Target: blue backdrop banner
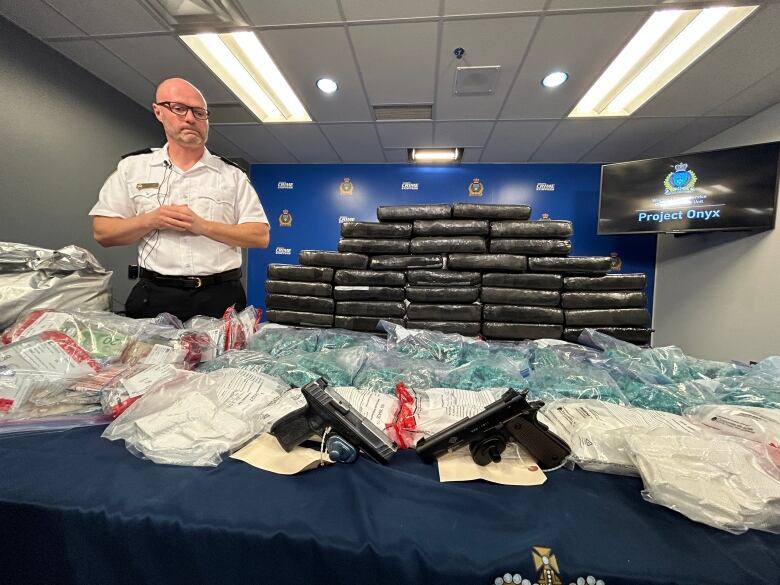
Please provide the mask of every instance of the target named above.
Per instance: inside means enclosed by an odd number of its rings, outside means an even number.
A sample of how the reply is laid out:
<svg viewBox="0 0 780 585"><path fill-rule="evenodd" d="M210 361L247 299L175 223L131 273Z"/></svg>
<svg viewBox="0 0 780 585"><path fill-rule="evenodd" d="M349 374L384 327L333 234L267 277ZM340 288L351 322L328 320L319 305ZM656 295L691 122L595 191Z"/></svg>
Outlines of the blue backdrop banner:
<svg viewBox="0 0 780 585"><path fill-rule="evenodd" d="M376 221L376 208L380 205L468 202L477 203L522 203L532 206L532 219L540 219L546 214L551 219L568 219L574 223L573 255L607 255L617 253L622 264L620 272L646 272L648 279L648 306L652 309L656 243L656 235L596 236L599 196L600 164L463 164L455 166L426 166L402 164L257 164L251 166L251 180L260 197L271 224L271 244L267 250L250 249L248 267L248 299L253 305L264 308L266 269L269 263L296 263L299 251L305 249L335 250L338 242L340 221Z"/></svg>

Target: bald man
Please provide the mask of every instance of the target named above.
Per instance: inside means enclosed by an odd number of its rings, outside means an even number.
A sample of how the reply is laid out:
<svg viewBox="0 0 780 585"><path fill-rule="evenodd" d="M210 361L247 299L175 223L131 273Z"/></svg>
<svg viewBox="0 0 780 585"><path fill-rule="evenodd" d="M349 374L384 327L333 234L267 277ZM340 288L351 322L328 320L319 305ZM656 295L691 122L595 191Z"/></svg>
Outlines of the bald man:
<svg viewBox="0 0 780 585"><path fill-rule="evenodd" d="M98 202L91 211L94 239L104 247L137 244L140 279L126 300L126 314L132 317L152 317L162 312L169 312L184 320L198 314L221 317L227 307L245 308L246 297L241 280L241 248L267 247L269 242L269 224L257 194L244 173L232 164L210 153L205 147L209 129L207 104L201 92L186 80L174 78L163 81L158 87L152 107L155 116L162 125L168 142L163 147L125 156L101 189Z"/></svg>

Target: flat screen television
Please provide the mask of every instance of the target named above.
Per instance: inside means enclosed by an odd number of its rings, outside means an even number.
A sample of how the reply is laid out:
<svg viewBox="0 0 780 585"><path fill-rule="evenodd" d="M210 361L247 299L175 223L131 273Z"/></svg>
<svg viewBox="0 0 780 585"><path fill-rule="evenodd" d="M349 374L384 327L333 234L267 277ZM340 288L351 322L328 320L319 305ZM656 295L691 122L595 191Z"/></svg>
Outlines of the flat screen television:
<svg viewBox="0 0 780 585"><path fill-rule="evenodd" d="M668 157L602 165L598 229L598 234L663 233L679 233L722 230L757 230L773 228L775 223L780 157L780 142L769 143Z"/></svg>

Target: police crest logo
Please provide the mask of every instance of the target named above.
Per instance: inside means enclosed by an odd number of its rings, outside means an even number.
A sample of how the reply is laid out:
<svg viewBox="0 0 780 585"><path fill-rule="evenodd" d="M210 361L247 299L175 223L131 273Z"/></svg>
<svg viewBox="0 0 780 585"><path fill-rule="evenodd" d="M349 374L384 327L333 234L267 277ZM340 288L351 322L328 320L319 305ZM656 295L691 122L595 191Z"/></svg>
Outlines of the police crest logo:
<svg viewBox="0 0 780 585"><path fill-rule="evenodd" d="M537 583L540 585L563 585L560 576L560 572L555 555L552 552L550 548L542 547L532 547L532 557L535 568L538 574Z"/></svg>
<svg viewBox="0 0 780 585"><path fill-rule="evenodd" d="M353 185L349 177L345 177L340 185L339 191L341 195L347 196L352 195L353 191Z"/></svg>
<svg viewBox="0 0 780 585"><path fill-rule="evenodd" d="M518 573L508 573L495 578L492 585L606 585L605 581L591 575L563 580L556 558L549 547L532 547L532 559L536 573L526 577Z"/></svg>
<svg viewBox="0 0 780 585"><path fill-rule="evenodd" d="M687 163L678 163L674 168L675 170L667 175L664 181L665 190L664 194L670 194L692 192L698 179L697 175L693 170L689 170Z"/></svg>
<svg viewBox="0 0 780 585"><path fill-rule="evenodd" d="M282 213L280 214L279 219L279 223L280 227L291 227L293 219L288 209L284 209Z"/></svg>
<svg viewBox="0 0 780 585"><path fill-rule="evenodd" d="M483 196L484 189L484 185L479 178L474 178L469 186L468 191L469 196L474 197L479 197Z"/></svg>

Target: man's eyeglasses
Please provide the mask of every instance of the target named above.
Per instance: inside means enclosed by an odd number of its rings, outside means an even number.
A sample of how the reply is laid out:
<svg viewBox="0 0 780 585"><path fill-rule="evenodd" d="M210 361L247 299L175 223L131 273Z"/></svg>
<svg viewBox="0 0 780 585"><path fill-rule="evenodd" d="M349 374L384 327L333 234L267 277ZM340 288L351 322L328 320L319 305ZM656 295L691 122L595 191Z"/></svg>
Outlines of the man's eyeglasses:
<svg viewBox="0 0 780 585"><path fill-rule="evenodd" d="M163 102L156 103L156 105L164 107L170 110L171 112L180 117L185 117L189 111L192 111L194 118L198 120L208 120L210 112L205 108L189 106L178 102L165 101Z"/></svg>

